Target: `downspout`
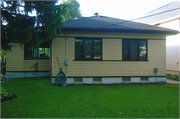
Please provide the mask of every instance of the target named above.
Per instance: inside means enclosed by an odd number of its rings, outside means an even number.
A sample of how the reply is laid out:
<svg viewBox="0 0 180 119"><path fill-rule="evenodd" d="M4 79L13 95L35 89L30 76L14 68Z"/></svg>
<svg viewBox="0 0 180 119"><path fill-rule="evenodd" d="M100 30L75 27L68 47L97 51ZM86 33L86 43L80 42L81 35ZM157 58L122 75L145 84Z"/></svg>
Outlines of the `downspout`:
<svg viewBox="0 0 180 119"><path fill-rule="evenodd" d="M65 56L67 61L67 32L66 34L66 44L65 48L66 46L66 50L65 53L66 51ZM65 65L66 67L66 80L67 78L67 65Z"/></svg>

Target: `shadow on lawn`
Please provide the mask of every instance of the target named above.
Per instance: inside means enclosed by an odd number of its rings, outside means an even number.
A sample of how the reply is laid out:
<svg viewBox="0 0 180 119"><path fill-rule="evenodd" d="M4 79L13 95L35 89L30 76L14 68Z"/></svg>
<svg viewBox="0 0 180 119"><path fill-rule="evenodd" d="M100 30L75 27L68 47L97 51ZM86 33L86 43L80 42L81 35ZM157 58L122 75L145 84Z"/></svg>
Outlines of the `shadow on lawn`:
<svg viewBox="0 0 180 119"><path fill-rule="evenodd" d="M2 102L14 99L18 97L18 96L15 95L11 93L12 94L8 94L11 96L2 97L5 99L1 99L1 103Z"/></svg>

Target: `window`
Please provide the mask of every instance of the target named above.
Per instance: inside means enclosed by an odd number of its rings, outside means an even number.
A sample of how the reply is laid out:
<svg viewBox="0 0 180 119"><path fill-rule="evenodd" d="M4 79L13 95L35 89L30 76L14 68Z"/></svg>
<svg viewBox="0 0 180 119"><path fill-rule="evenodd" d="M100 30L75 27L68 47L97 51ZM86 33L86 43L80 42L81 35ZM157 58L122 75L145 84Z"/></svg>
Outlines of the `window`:
<svg viewBox="0 0 180 119"><path fill-rule="evenodd" d="M26 44L25 46L24 44L24 58L27 59L48 59L50 56L50 49L49 42L45 42L43 43L42 43L38 46L40 47L30 47L30 46Z"/></svg>
<svg viewBox="0 0 180 119"><path fill-rule="evenodd" d="M138 61L146 61L147 59L147 40L145 39L123 39L122 42L122 60L129 61L127 60Z"/></svg>
<svg viewBox="0 0 180 119"><path fill-rule="evenodd" d="M101 60L102 58L102 39L98 38L75 38L75 60Z"/></svg>
<svg viewBox="0 0 180 119"><path fill-rule="evenodd" d="M75 79L74 77L74 82L82 82L82 78L80 77L76 77Z"/></svg>
<svg viewBox="0 0 180 119"><path fill-rule="evenodd" d="M148 77L141 77L141 81L148 81Z"/></svg>
<svg viewBox="0 0 180 119"><path fill-rule="evenodd" d="M123 77L123 82L130 82L130 80L131 82L130 77Z"/></svg>
<svg viewBox="0 0 180 119"><path fill-rule="evenodd" d="M93 81L97 81L101 82L101 77L93 77Z"/></svg>

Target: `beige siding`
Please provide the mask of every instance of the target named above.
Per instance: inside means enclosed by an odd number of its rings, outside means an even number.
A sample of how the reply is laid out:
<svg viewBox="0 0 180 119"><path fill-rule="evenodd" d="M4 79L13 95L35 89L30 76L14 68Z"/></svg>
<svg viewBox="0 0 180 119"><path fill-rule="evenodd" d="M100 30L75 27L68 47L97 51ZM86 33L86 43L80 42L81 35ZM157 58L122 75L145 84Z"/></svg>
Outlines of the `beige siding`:
<svg viewBox="0 0 180 119"><path fill-rule="evenodd" d="M180 75L180 72L178 71L166 70L166 73L175 74L176 75Z"/></svg>
<svg viewBox="0 0 180 119"><path fill-rule="evenodd" d="M50 69L50 65L49 61L50 63L49 59L40 59L42 60L38 59L36 60L34 59L28 60L24 60L24 50L22 45L22 49L19 44L20 43L14 43L14 46L12 48L12 52L8 51L7 50L6 57L7 57L6 64L6 71L34 71L34 68L29 68L32 67L36 62L37 61L38 63L38 67L39 67L38 71L49 71Z"/></svg>
<svg viewBox="0 0 180 119"><path fill-rule="evenodd" d="M53 41L53 45L52 49L53 55L52 59L53 65L52 63L53 73L52 71L53 76L56 76L57 74L60 70L59 66L60 64L60 66L63 70L64 72L65 70L64 62L65 58L65 38L60 38L62 39L58 38L54 38ZM59 63L58 62L59 60Z"/></svg>
<svg viewBox="0 0 180 119"><path fill-rule="evenodd" d="M84 77L89 76L141 76L155 76L154 69L155 67L159 68L158 76L165 76L166 71L165 70L165 64L166 60L165 59L166 55L165 40L148 40L148 59L149 61L100 61L73 61L74 59L74 51L75 47L74 42L74 38L67 38L67 58L69 62L69 64L67 67L67 77L80 76ZM111 39L103 38L103 60L122 60L122 40L120 39ZM59 61L64 72L65 72L65 67L64 63L65 57L65 38L59 37L53 39L53 76L56 76L59 71L59 65L58 67L57 57L59 57ZM121 34L111 34L110 37L113 37L113 35L120 38L124 37L128 38L129 37L133 37L132 34L123 35ZM158 35L158 34L154 36L150 34L149 33L147 37L151 36L151 38L164 39L165 39L165 35ZM141 34L133 36L139 38L145 38L145 36ZM95 34L96 37L99 36L103 37L107 34L101 35L103 34ZM89 34L82 34L77 37L87 36L88 38ZM93 37L93 35L90 36ZM118 46L119 43L119 48Z"/></svg>
<svg viewBox="0 0 180 119"><path fill-rule="evenodd" d="M39 67L38 71L49 71L50 69L49 64L49 60L45 59L43 60L24 60L24 71L32 71L36 70L33 68L29 68L33 66L33 64L36 64L34 63L38 62L38 67Z"/></svg>
<svg viewBox="0 0 180 119"><path fill-rule="evenodd" d="M6 63L6 71L23 71L24 69L24 64L23 66L24 62L24 52L23 47L22 49L18 43L14 43L12 49L12 53L11 51L7 51L6 54L6 60L7 58Z"/></svg>
<svg viewBox="0 0 180 119"><path fill-rule="evenodd" d="M176 35L167 36L166 39L166 70L176 71L179 72L180 70L180 63L178 63L178 61L180 62L180 33ZM176 18L178 19L174 19L170 21L164 22L166 23L161 23L159 26L172 29L180 31L180 18Z"/></svg>
<svg viewBox="0 0 180 119"><path fill-rule="evenodd" d="M103 52L101 53L103 53L102 57L103 55L103 60L122 60L122 39L103 39L103 43L102 47L103 45L102 49L103 47Z"/></svg>

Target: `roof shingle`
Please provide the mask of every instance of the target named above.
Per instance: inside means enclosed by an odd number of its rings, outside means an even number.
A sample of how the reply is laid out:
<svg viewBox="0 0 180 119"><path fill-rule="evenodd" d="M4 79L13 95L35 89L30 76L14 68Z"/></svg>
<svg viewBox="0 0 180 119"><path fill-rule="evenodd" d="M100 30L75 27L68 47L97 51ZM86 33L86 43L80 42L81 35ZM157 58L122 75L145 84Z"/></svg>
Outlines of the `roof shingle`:
<svg viewBox="0 0 180 119"><path fill-rule="evenodd" d="M63 30L66 31L70 30L83 32L88 31L92 31L109 32L122 32L139 33L153 33L170 34L176 34L179 32L177 31L165 28L154 26L146 24L130 21L114 18L107 17L103 16L94 16L92 17L81 17L81 18L69 21L63 22Z"/></svg>

